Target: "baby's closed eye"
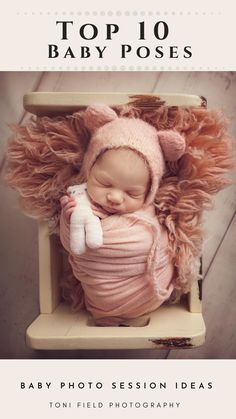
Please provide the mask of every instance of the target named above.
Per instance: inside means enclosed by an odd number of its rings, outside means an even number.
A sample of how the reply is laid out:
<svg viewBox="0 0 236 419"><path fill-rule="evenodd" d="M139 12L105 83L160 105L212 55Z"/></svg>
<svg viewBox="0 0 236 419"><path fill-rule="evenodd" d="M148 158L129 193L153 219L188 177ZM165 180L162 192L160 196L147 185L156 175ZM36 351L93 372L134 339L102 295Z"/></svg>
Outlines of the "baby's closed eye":
<svg viewBox="0 0 236 419"><path fill-rule="evenodd" d="M100 182L100 185L105 188L110 188L112 185L108 183L104 182Z"/></svg>
<svg viewBox="0 0 236 419"><path fill-rule="evenodd" d="M111 186L110 182L101 178L95 177L95 179L97 183L98 184L100 185L98 186L107 187L111 187Z"/></svg>

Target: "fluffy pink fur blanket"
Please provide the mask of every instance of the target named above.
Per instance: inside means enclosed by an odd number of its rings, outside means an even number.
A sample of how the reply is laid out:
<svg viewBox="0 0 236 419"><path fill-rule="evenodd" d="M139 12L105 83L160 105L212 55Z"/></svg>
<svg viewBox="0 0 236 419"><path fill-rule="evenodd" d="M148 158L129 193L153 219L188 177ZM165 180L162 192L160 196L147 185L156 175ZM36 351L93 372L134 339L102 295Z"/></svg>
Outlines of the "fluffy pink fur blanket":
<svg viewBox="0 0 236 419"><path fill-rule="evenodd" d="M156 196L155 201L156 212L159 222L167 228L169 239L170 249L173 259L176 272L175 289L184 292L188 291L192 281L196 276L195 262L201 256L203 235L202 226L202 215L204 209L211 207L213 195L230 183L224 175L232 166L231 141L227 133L227 122L220 112L209 110L205 108L189 108L169 107L155 97L149 96L132 97L129 104L114 108L119 115L130 117L138 117L150 123L159 130L174 128L185 135L187 147L184 156L176 163L168 163L167 170ZM19 191L22 208L28 213L38 218L58 219L60 212L59 200L69 185L83 182L79 172L85 150L89 140L89 135L83 124L83 110L72 115L54 118L42 117L26 126L13 127L14 137L9 143L8 152L8 183ZM70 274L64 285L65 294L75 305L79 306L83 299L83 292L78 281Z"/></svg>

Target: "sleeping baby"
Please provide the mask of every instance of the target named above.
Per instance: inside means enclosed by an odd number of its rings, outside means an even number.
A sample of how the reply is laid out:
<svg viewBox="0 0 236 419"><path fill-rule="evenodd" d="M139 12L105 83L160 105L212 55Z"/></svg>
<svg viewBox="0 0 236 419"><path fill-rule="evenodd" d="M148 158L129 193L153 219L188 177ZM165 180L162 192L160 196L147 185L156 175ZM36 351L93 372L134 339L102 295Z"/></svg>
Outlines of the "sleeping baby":
<svg viewBox="0 0 236 419"><path fill-rule="evenodd" d="M85 305L97 325L108 326L122 325L155 310L170 297L173 290L174 268L168 249L168 236L164 227L160 225L155 210L154 201L159 184L165 171L165 160L175 161L181 157L185 150L185 140L176 130L159 131L141 119L120 117L110 108L104 105L95 105L87 108L84 116L86 125L91 134L89 145L83 160L82 172L86 181L87 194L93 215L100 219L103 237L100 246L85 246L84 251L79 254L71 247L71 220L77 204L73 196L66 195L61 198L60 238L64 247L69 253L69 260L74 274L83 288Z"/></svg>

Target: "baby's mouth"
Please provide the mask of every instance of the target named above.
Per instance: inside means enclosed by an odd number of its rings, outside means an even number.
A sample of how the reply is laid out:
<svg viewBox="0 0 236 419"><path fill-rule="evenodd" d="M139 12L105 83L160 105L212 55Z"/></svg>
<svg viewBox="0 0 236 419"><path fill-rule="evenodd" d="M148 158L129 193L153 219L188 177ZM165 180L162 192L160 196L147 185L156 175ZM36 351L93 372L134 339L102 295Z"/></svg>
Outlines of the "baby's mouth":
<svg viewBox="0 0 236 419"><path fill-rule="evenodd" d="M117 213L118 211L116 208L112 207L105 206L103 207L107 212L112 213Z"/></svg>
<svg viewBox="0 0 236 419"><path fill-rule="evenodd" d="M119 208L114 206L103 206L104 209L111 214L116 214L114 213L118 214L122 212L123 211Z"/></svg>

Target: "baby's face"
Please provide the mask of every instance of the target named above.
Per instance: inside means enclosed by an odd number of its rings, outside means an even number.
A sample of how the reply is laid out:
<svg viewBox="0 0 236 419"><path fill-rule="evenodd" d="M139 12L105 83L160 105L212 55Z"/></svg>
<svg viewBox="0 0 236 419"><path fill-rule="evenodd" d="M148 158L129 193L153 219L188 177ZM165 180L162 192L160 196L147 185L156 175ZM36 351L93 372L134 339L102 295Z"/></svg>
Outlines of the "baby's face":
<svg viewBox="0 0 236 419"><path fill-rule="evenodd" d="M150 177L148 169L143 159L138 154L131 150L127 149L120 149L116 150L112 149L105 152L98 159L92 168L87 183L87 191L90 197L93 201L101 206L108 212L112 214L117 213L119 214L136 211L142 207L150 186Z"/></svg>

